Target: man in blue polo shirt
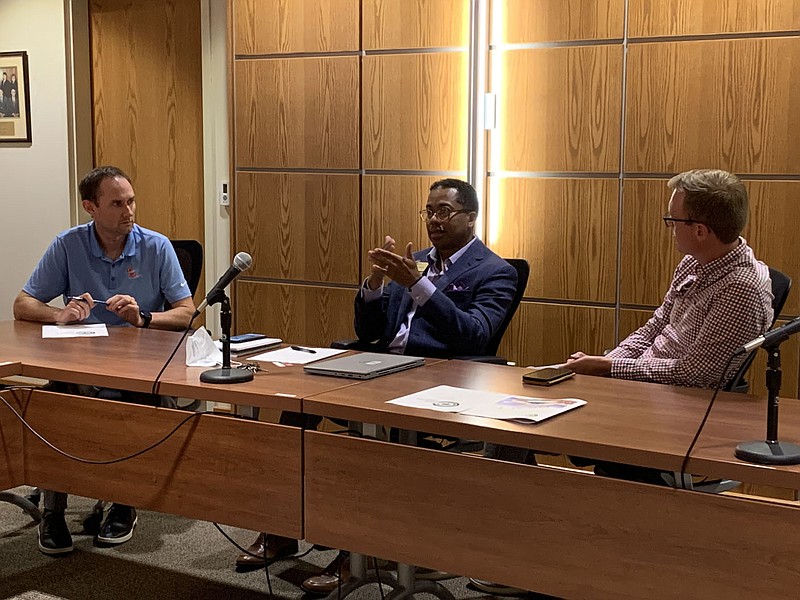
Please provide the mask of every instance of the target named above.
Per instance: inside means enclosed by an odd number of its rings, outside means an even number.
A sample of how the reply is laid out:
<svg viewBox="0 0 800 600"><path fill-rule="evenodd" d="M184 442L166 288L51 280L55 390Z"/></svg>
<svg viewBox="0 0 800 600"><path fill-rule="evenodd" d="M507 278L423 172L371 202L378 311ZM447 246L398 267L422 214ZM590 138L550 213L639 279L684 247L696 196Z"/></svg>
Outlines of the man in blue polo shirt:
<svg viewBox="0 0 800 600"><path fill-rule="evenodd" d="M83 178L79 186L83 207L92 216L92 222L61 232L50 245L13 305L15 319L49 323L104 323L108 325L180 330L188 326L195 309L191 294L170 241L165 236L135 225L136 201L129 177L117 167L97 167ZM74 548L64 516L67 494L45 490L44 495L44 514L39 529L39 548L46 555L68 554ZM121 544L131 539L136 522L136 512L133 507L113 504L96 540L102 544ZM65 307L54 307L47 304L59 296L63 297Z"/></svg>

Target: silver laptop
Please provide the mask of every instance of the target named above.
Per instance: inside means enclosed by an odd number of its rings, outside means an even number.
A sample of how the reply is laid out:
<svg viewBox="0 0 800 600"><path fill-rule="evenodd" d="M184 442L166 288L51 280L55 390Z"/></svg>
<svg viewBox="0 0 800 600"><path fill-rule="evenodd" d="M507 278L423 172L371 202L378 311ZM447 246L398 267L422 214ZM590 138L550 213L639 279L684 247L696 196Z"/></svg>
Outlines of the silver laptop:
<svg viewBox="0 0 800 600"><path fill-rule="evenodd" d="M304 368L305 372L312 374L332 376L366 380L408 369L424 365L424 358L402 355L370 353L360 353L358 354L307 364Z"/></svg>

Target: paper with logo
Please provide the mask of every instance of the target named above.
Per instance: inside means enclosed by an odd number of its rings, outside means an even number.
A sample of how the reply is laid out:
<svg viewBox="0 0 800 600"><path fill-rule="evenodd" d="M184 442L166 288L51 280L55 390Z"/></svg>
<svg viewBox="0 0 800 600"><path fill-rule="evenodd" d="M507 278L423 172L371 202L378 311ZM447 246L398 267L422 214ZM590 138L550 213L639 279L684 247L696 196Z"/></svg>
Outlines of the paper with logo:
<svg viewBox="0 0 800 600"><path fill-rule="evenodd" d="M550 399L536 398L521 396L508 396L493 403L476 407L461 413L466 415L513 421L524 424L536 423L569 410L585 405L586 401L574 398Z"/></svg>
<svg viewBox="0 0 800 600"><path fill-rule="evenodd" d="M459 388L445 385L439 386L394 399L386 402L403 406L447 412L459 413L482 404L494 402L506 398L508 394L486 392Z"/></svg>
<svg viewBox="0 0 800 600"><path fill-rule="evenodd" d="M42 339L68 338L83 337L108 337L108 331L105 324L74 324L70 325L42 325Z"/></svg>
<svg viewBox="0 0 800 600"><path fill-rule="evenodd" d="M548 418L586 404L584 400L573 398L547 399L472 390L442 385L387 401L387 403L410 407L496 419L509 420L525 424L536 423Z"/></svg>

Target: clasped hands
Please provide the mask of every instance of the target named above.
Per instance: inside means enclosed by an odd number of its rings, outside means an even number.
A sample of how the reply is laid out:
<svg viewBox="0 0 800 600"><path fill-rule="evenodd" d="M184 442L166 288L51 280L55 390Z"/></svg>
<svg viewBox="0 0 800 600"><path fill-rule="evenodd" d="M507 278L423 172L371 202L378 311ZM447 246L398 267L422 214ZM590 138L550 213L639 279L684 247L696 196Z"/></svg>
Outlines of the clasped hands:
<svg viewBox="0 0 800 600"><path fill-rule="evenodd" d="M95 299L87 292L69 301L66 306L57 313L55 318L56 322L65 324L79 322L88 318L91 310L95 305ZM143 325L143 320L140 314L140 309L136 299L129 295L117 294L106 300L106 309L114 313L127 322L137 327Z"/></svg>
<svg viewBox="0 0 800 600"><path fill-rule="evenodd" d="M611 371L612 359L602 356L598 356L588 355L582 352L576 352L570 356L564 366L579 374L602 376L611 376Z"/></svg>
<svg viewBox="0 0 800 600"><path fill-rule="evenodd" d="M370 289L375 290L382 286L384 276L388 277L402 286L409 288L420 278L416 263L413 257L413 245L410 241L406 247L404 256L394 253L396 242L392 237L387 235L382 247L368 251L368 257L372 264L371 273L367 282Z"/></svg>

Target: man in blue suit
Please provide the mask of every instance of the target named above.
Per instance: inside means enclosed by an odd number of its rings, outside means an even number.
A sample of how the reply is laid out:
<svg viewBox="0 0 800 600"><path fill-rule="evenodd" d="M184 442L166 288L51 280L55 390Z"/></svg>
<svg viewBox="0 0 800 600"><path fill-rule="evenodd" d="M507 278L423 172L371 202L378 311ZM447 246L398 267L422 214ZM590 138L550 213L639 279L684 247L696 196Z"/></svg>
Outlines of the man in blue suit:
<svg viewBox="0 0 800 600"><path fill-rule="evenodd" d="M373 269L355 298L355 329L360 341L377 342L377 351L432 357L472 356L485 354L488 343L501 325L512 303L517 283L517 273L513 267L486 247L474 234L478 205L476 190L468 183L454 179L443 179L432 184L425 208L419 214L425 222L432 247L415 253L409 241L402 256L395 253L395 239L386 235L384 246L368 252ZM321 574L308 578L302 584L303 590L316 594L328 594L337 588L340 573L343 581L349 578L348 553L341 553Z"/></svg>
<svg viewBox="0 0 800 600"><path fill-rule="evenodd" d="M454 179L443 179L432 184L425 208L419 213L426 224L433 247L414 254L411 243L407 244L404 257L395 253L395 240L386 235L384 246L368 252L373 270L355 299L355 328L359 339L370 342L379 340L376 350L432 357L468 356L485 354L487 344L502 323L512 303L517 283L516 270L486 247L474 234L478 206L477 193L469 183ZM236 561L238 571L263 567L265 557L269 560L297 553L297 540L262 532L253 544ZM346 553L340 555L319 575L306 579L302 585L304 590L317 594L326 594L335 589L338 583L339 561L348 561ZM320 419L306 420L292 413L283 413L280 423L315 428ZM349 579L349 565L345 562L341 566L342 580ZM384 285L386 276L392 281Z"/></svg>
<svg viewBox="0 0 800 600"><path fill-rule="evenodd" d="M484 354L488 343L503 321L512 302L517 282L516 270L485 246L474 234L478 207L477 194L469 183L454 179L443 179L432 184L425 209L419 212L426 225L432 248L412 253L412 243L408 242L403 256L395 253L395 239L386 235L384 246L368 252L373 270L355 299L355 329L360 341L378 341L377 349L394 353L438 357ZM384 285L386 276L392 281Z"/></svg>

